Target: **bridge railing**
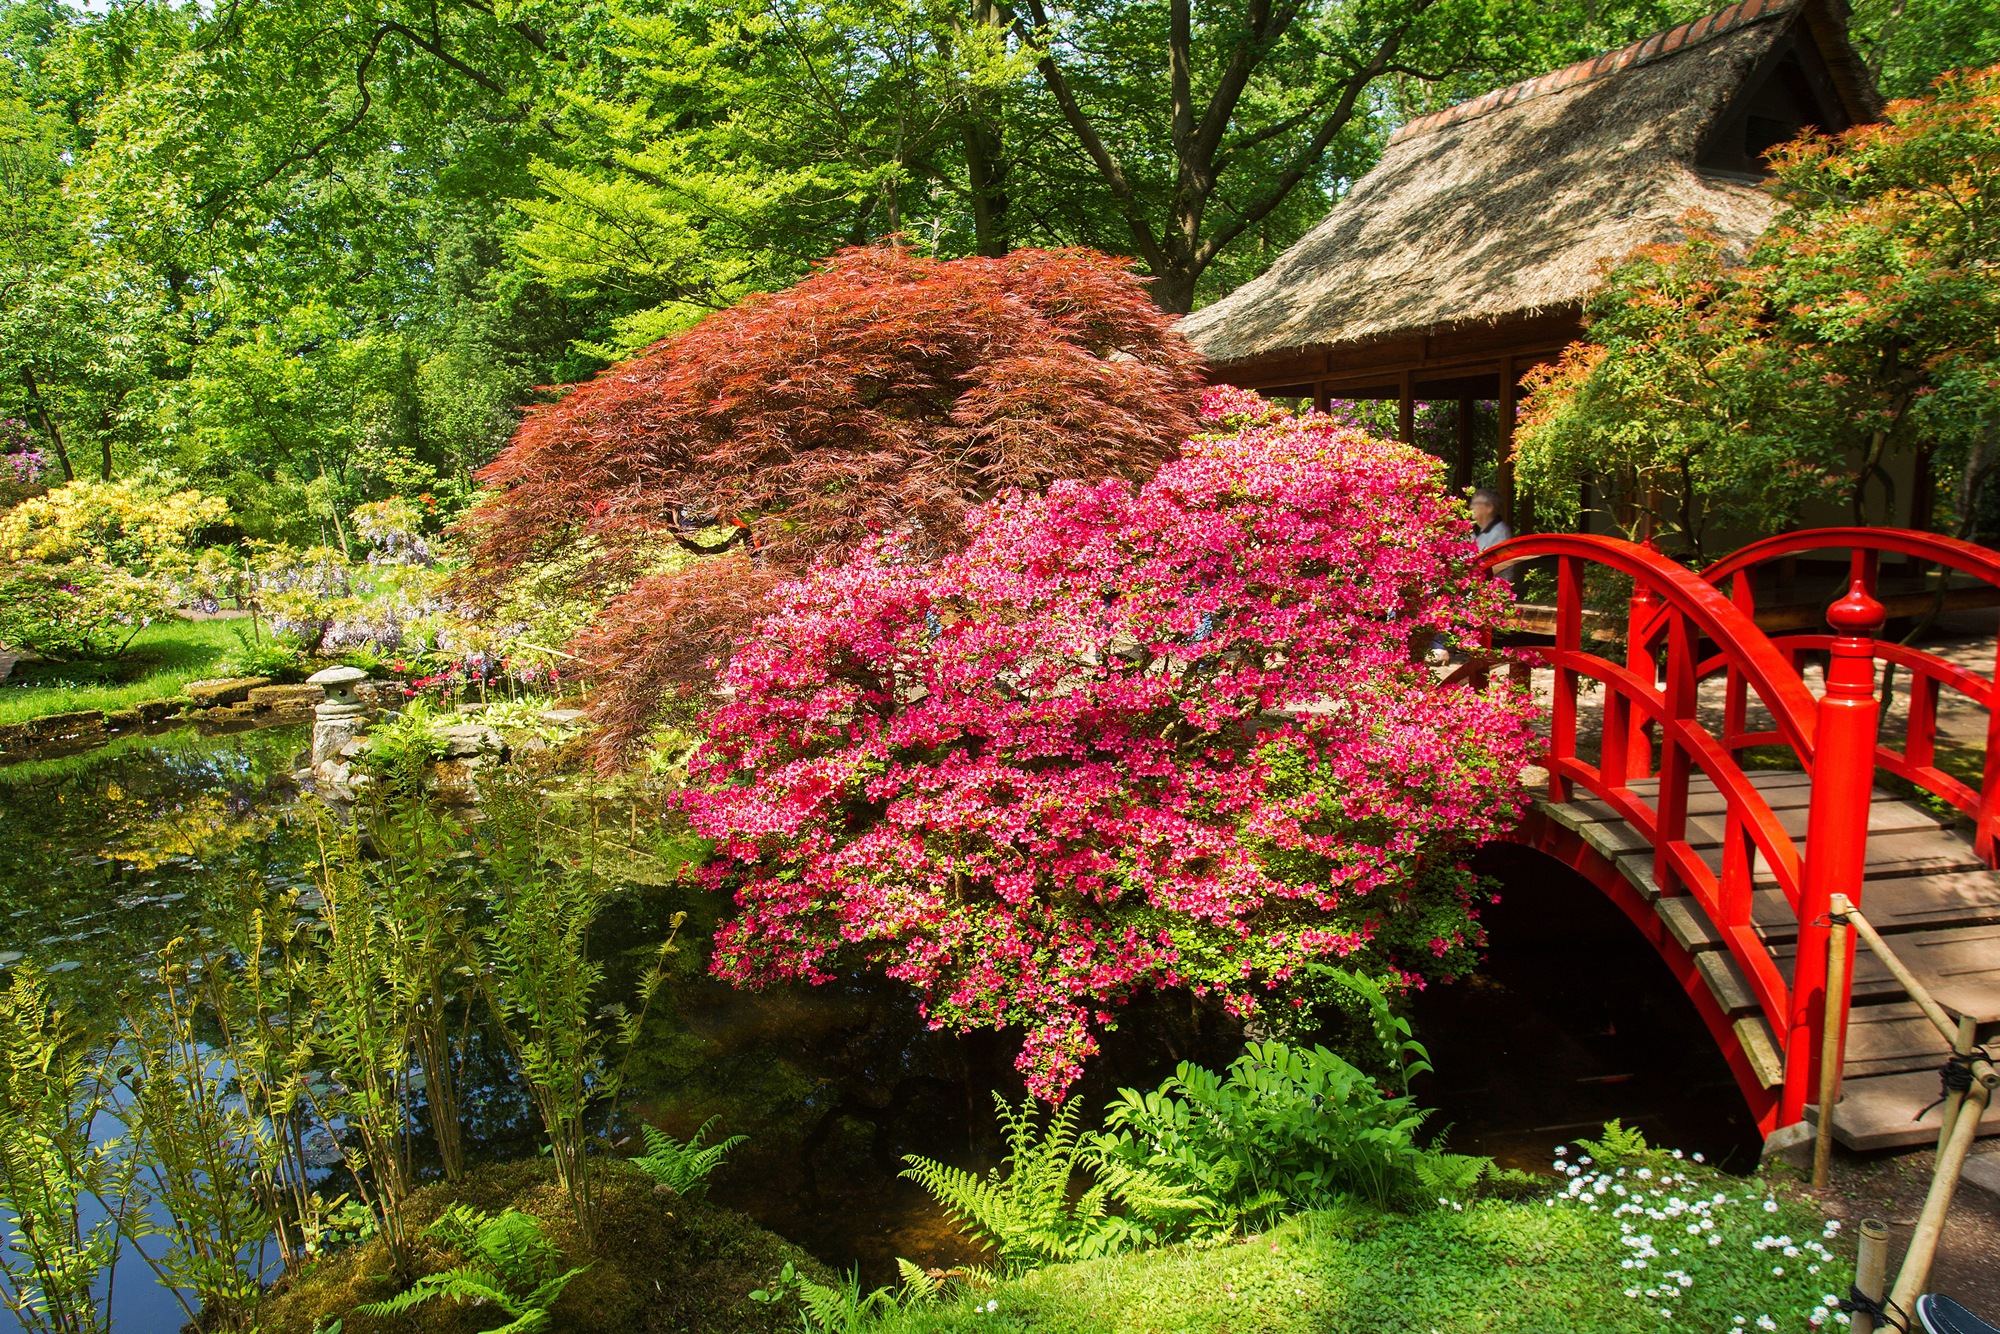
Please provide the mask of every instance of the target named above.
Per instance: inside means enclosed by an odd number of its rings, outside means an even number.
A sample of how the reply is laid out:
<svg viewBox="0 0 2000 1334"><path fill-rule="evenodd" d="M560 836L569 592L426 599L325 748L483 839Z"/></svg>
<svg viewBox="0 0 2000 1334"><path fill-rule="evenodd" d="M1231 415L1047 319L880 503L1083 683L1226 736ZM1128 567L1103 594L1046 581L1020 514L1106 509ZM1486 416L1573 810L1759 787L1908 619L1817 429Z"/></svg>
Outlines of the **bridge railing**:
<svg viewBox="0 0 2000 1334"><path fill-rule="evenodd" d="M1943 609L2000 605L2000 554L1945 536L1905 530L1845 527L1808 530L1778 536L1746 546L1703 572L1702 579L1728 594L1737 607L1766 627L1771 643L1799 670L1808 654L1831 653L1833 637L1779 608L1758 612L1755 575L1761 568L1814 551L1849 552L1849 587L1859 586L1897 616L1921 617ZM1954 806L1973 820L1977 853L1991 866L2000 858L2000 710L1995 710L1997 663L1982 676L1927 650L1874 635L1871 650L1874 663L1892 666L1903 674L1908 718L1899 746L1883 738L1875 748L1875 763ZM1939 748L1940 700L1949 690L1985 712L1984 751L1975 783L1940 766ZM1733 752L1779 740L1767 729L1752 729L1744 682L1719 652L1701 665L1700 676L1726 675L1724 742ZM1894 594L1883 591L1881 557L1899 556L1916 563L1928 585ZM1648 622L1646 633L1663 634L1665 625ZM1975 582L1952 588L1954 574Z"/></svg>
<svg viewBox="0 0 2000 1334"><path fill-rule="evenodd" d="M1785 1061L1775 1123L1795 1123L1815 1087L1826 982L1828 908L1833 892L1858 897L1865 859L1877 723L1873 683L1874 638L1883 610L1858 580L1833 611L1828 690L1816 701L1789 656L1758 629L1749 611L1705 580L1648 547L1601 536L1546 534L1513 539L1486 553L1488 568L1553 556L1558 574L1553 645L1536 650L1554 673L1547 766L1550 798L1561 803L1580 788L1613 810L1651 843L1653 883L1662 896L1689 894L1712 922L1778 1040ZM1789 749L1812 782L1805 847L1793 839L1739 761L1741 750L1767 737ZM1593 566L1628 577L1633 584L1623 662L1611 660L1585 641L1586 573ZM1754 907L1760 864L1797 921L1797 950L1788 976L1756 928ZM1698 771L1723 799L1723 827L1718 865L1712 866L1689 836L1690 779ZM1719 735L1701 717L1699 685L1720 669L1743 706L1726 715ZM1579 740L1579 687L1588 680L1602 692L1601 731L1594 760ZM1741 724L1752 694L1770 716L1769 728L1753 735ZM1654 778L1650 791L1632 785Z"/></svg>

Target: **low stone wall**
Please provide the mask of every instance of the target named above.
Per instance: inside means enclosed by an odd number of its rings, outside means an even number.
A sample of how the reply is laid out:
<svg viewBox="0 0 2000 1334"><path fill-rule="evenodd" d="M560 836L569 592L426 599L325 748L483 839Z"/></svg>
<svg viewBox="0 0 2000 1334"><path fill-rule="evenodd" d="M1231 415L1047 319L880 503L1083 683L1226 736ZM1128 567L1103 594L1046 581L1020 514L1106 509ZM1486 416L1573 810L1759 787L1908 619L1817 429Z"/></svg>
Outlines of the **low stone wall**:
<svg viewBox="0 0 2000 1334"><path fill-rule="evenodd" d="M235 724L273 725L307 720L326 695L320 686L309 684L274 685L268 678L248 677L186 683L180 695L141 702L127 709L74 711L0 726L0 757L99 742L117 734L164 723L177 718Z"/></svg>

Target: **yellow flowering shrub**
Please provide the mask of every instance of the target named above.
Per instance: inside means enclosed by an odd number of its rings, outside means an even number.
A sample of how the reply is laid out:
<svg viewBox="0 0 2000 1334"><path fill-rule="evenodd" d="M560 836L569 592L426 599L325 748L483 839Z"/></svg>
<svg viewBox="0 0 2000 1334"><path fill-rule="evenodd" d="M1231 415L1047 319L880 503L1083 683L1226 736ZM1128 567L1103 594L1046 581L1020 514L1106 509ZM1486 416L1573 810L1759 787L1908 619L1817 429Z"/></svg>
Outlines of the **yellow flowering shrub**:
<svg viewBox="0 0 2000 1334"><path fill-rule="evenodd" d="M192 534L201 527L228 518L227 502L193 488L173 489L145 479L112 481L77 479L27 500L0 515L0 561L63 564L80 561L116 566L138 573L184 562Z"/></svg>

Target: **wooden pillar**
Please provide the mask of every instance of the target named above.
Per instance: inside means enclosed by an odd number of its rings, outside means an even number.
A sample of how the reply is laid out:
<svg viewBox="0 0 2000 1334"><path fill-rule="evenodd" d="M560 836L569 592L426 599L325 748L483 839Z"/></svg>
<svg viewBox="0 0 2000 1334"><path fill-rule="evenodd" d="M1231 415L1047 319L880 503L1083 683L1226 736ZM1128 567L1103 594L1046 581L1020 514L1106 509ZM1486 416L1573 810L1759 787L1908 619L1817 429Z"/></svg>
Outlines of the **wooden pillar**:
<svg viewBox="0 0 2000 1334"><path fill-rule="evenodd" d="M1497 478L1503 512L1514 532L1518 534L1527 530L1517 511L1513 450L1517 381L1514 359L1511 354L1501 358L1499 374L1498 429L1498 463Z"/></svg>
<svg viewBox="0 0 2000 1334"><path fill-rule="evenodd" d="M1472 485L1474 473L1475 431L1475 400L1470 397L1460 397L1457 407L1457 446L1453 472L1453 493L1461 493Z"/></svg>
<svg viewBox="0 0 2000 1334"><path fill-rule="evenodd" d="M1411 373L1407 370L1399 372L1398 439L1407 444L1414 444L1414 403L1412 395L1412 382Z"/></svg>
<svg viewBox="0 0 2000 1334"><path fill-rule="evenodd" d="M1314 391L1314 398L1313 405L1316 411L1323 413L1328 411L1331 399L1330 389L1323 383L1316 383Z"/></svg>

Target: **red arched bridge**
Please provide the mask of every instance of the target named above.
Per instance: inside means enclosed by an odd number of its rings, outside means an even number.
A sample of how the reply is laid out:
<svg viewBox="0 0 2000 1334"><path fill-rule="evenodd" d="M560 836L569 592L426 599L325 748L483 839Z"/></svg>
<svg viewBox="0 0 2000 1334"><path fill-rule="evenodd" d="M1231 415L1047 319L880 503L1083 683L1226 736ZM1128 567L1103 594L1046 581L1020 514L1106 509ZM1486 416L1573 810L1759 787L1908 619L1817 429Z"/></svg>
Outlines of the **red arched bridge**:
<svg viewBox="0 0 2000 1334"><path fill-rule="evenodd" d="M1545 791L1516 837L1577 869L1612 899L1657 949L1700 1011L1765 1133L1803 1121L1817 1094L1828 968L1829 896L1841 892L1858 903L1946 1010L1975 1017L1984 1037L2000 1026L2000 876L1994 869L2000 821L2000 747L1996 747L1995 663L1973 669L1883 634L1891 617L1907 624L1939 609L2000 606L2000 554L1942 536L1890 529L1828 527L1758 541L1697 575L1648 547L1594 535L1536 535L1511 540L1486 553L1490 569L1532 559L1555 570L1554 615L1544 606L1530 658L1554 673ZM1878 960L1865 952L1851 962L1836 1139L1858 1149L1935 1140L1938 1118L1914 1119L1937 1095L1946 1045ZM1807 553L1846 553L1831 585ZM1816 601L1786 595L1816 582L1825 590ZM1898 704L1885 724L1881 693L1891 688Z"/></svg>

